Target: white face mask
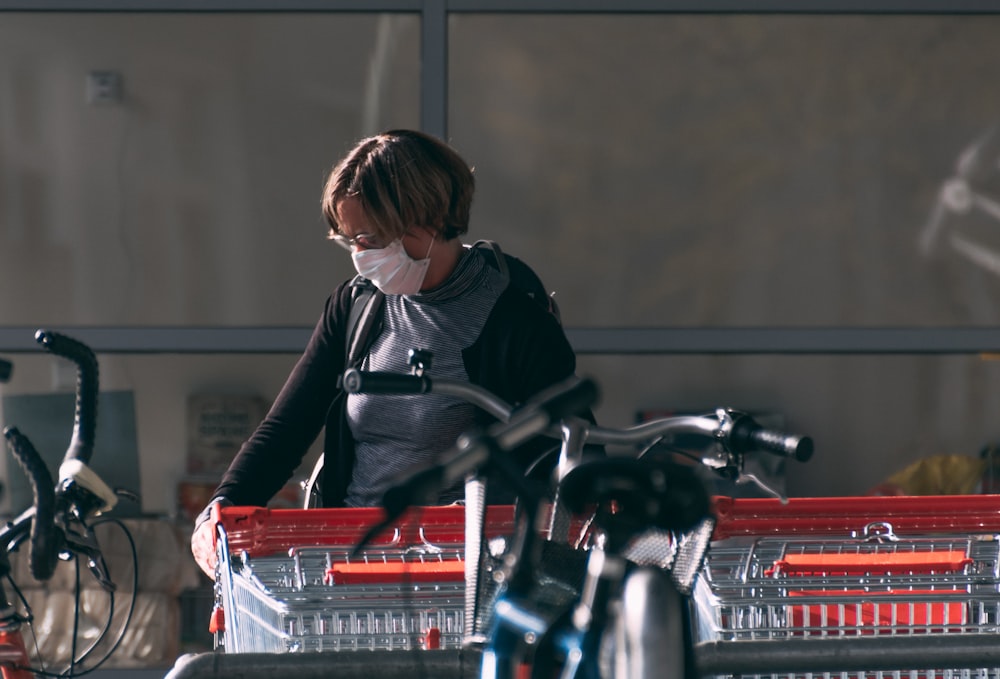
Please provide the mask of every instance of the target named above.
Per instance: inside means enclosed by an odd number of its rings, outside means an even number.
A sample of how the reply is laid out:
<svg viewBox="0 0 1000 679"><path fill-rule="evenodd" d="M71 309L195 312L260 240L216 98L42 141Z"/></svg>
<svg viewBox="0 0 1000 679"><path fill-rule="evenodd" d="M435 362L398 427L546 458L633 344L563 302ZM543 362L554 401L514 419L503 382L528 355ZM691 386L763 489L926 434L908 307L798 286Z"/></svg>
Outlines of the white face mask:
<svg viewBox="0 0 1000 679"><path fill-rule="evenodd" d="M356 269L360 275L372 281L376 287L386 294L412 295L419 292L425 278L430 262L429 256L431 247L428 248L428 256L420 260L415 260L407 254L400 239L396 239L384 248L378 249L356 250L351 255Z"/></svg>

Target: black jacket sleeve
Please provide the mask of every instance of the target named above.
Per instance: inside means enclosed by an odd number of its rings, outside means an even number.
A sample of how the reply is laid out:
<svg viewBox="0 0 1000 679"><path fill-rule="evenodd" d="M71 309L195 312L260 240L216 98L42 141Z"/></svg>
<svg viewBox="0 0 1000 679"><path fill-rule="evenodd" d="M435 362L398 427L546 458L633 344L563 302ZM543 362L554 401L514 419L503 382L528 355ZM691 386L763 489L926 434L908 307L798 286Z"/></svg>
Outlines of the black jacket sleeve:
<svg viewBox="0 0 1000 679"><path fill-rule="evenodd" d="M215 496L223 497L237 505L264 505L288 482L324 426L330 406L338 392L337 381L343 370L345 337L345 321L350 305L350 286L346 283L341 285L327 301L324 310L303 353L298 360L266 416L237 454L215 492Z"/></svg>

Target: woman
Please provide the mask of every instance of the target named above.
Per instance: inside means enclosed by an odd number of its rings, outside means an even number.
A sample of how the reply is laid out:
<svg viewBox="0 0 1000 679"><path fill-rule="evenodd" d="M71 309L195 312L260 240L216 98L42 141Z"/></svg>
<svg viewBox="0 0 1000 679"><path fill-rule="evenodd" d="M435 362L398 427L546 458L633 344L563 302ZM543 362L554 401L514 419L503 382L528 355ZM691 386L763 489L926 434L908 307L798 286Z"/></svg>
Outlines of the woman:
<svg viewBox="0 0 1000 679"><path fill-rule="evenodd" d="M490 417L460 399L438 395L345 395L337 381L347 366L348 319L357 288L370 280L385 296L360 369L408 373L408 353L417 347L433 354L432 376L473 382L513 404L522 403L540 390L575 374L575 356L556 317L509 282L477 248L463 247L475 185L471 168L451 147L432 136L409 130L394 130L361 140L333 169L324 188L322 207L331 239L349 250L360 277L340 285L329 299L306 348L264 420L236 456L195 529L191 548L200 567L211 576L215 573L211 522L205 521L212 504L264 505L290 478L324 427L324 506L375 506L390 483L408 468L425 464L453 446L460 433L488 423ZM461 498L462 488L451 488L440 497L441 504ZM531 456L518 460L526 466Z"/></svg>

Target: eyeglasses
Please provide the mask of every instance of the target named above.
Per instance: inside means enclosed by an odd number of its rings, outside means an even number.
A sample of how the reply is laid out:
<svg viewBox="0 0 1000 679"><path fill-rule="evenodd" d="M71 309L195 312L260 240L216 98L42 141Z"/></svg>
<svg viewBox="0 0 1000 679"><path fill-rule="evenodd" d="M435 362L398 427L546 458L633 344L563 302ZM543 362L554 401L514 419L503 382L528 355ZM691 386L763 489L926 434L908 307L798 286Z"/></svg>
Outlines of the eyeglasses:
<svg viewBox="0 0 1000 679"><path fill-rule="evenodd" d="M333 240L342 247L350 251L357 247L368 250L373 249L381 249L385 247L378 239L376 235L365 233L359 234L353 237L349 237L343 234L333 234Z"/></svg>

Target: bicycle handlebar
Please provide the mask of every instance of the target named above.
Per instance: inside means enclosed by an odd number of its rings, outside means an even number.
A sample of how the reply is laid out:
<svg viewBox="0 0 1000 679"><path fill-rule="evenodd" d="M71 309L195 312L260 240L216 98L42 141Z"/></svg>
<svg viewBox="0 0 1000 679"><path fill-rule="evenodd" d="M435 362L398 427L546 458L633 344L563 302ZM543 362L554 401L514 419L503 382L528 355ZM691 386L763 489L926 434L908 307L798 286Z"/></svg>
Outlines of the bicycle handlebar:
<svg viewBox="0 0 1000 679"><path fill-rule="evenodd" d="M29 566L32 577L41 582L51 579L57 564L58 546L55 525L55 498L54 483L49 469L31 442L15 427L6 427L3 432L13 456L26 475L32 490L33 502L32 513L26 516L22 515L21 519L31 518L29 546Z"/></svg>
<svg viewBox="0 0 1000 679"><path fill-rule="evenodd" d="M431 379L424 375L418 375L395 373L362 371L355 369L348 369L343 376L343 388L350 393L407 394L431 392Z"/></svg>
<svg viewBox="0 0 1000 679"><path fill-rule="evenodd" d="M598 392L596 383L588 379L570 378L543 391L513 413L508 421L495 424L482 436L463 436L452 450L443 456L443 461L416 473L403 483L389 489L383 499L383 507L396 518L411 505L433 503L440 491L450 487L490 462L490 456L494 448L504 451L510 451L546 430L552 423L590 407L597 400Z"/></svg>
<svg viewBox="0 0 1000 679"><path fill-rule="evenodd" d="M811 438L763 428L748 414L731 410L719 410L711 415L685 415L665 417L641 424L623 428L604 427L586 422L582 436L587 442L598 445L639 445L648 443L669 434L691 433L713 439L723 439L723 443L735 454L759 451L793 458L800 462L808 462L814 451L814 444ZM435 393L459 397L482 408L502 421L510 420L512 408L483 387L466 382L406 374L363 371L351 369L343 374L343 387L349 393ZM558 431L549 433L558 438Z"/></svg>
<svg viewBox="0 0 1000 679"><path fill-rule="evenodd" d="M731 445L739 451L758 450L786 457L790 457L800 462L806 462L813 456L814 446L812 439L806 436L799 436L765 429L748 416L742 415L735 420L730 436Z"/></svg>
<svg viewBox="0 0 1000 679"><path fill-rule="evenodd" d="M441 462L410 471L403 480L389 487L383 496L381 504L386 513L382 521L370 529L354 549L356 553L383 529L416 504L434 504L442 490L449 488L471 473L482 469L491 462L501 462L492 455L495 450L509 451L548 429L553 423L590 407L597 401L598 389L594 380L572 377L542 391L510 415L509 421L493 424L483 436L462 436L451 450L443 454ZM390 379L383 380L375 379L374 384L381 386L392 383Z"/></svg>
<svg viewBox="0 0 1000 679"><path fill-rule="evenodd" d="M71 440L63 461L76 460L88 465L93 452L97 418L98 376L98 364L96 356L91 349L82 343L65 335L52 331L41 329L36 332L35 339L44 348L53 354L68 359L76 364L78 377L77 382L74 426Z"/></svg>
<svg viewBox="0 0 1000 679"><path fill-rule="evenodd" d="M98 383L98 364L94 352L83 343L56 332L42 329L35 332L35 340L50 353L71 360L77 367L77 378L73 432L59 471L58 487L45 463L29 439L15 427L6 427L4 434L8 447L27 477L33 493L33 505L0 531L0 540L5 548L28 535L30 547L29 560L32 577L40 581L47 580L54 573L58 552L66 546L76 551L85 552L91 557L98 552L88 527L84 524L82 532L67 530L66 525L73 520L81 523L94 512L112 508L118 497L88 465L94 449L97 413ZM91 566L103 584L110 583L103 573L103 566L91 558Z"/></svg>
<svg viewBox="0 0 1000 679"><path fill-rule="evenodd" d="M501 421L509 421L513 408L509 404L484 388L462 381L432 378L425 375L421 376L393 373L362 371L352 368L344 372L342 379L342 385L346 392L353 394L365 393L374 394L397 394L434 393L461 398L481 408Z"/></svg>

